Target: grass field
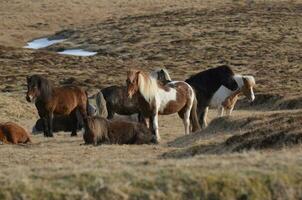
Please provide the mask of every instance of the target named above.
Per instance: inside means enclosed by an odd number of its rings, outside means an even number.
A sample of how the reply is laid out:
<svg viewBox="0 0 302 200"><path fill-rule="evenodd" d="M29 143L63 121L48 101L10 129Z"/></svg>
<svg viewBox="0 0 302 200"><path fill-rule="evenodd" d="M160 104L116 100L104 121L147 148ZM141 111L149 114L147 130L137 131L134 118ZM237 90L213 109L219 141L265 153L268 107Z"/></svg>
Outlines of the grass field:
<svg viewBox="0 0 302 200"><path fill-rule="evenodd" d="M173 79L182 80L197 72L219 64L230 64L236 73L255 75L257 85L255 89L256 99L251 105L245 98L240 99L232 116L217 118L216 110L210 110L209 127L199 132L185 136L182 122L176 115L160 116L159 122L162 141L159 145L104 145L95 147L83 145L82 133L77 137L70 137L69 133L57 133L54 138L45 138L41 135L32 135L33 144L25 145L0 145L0 199L210 199L236 199L240 200L259 199L302 199L302 78L302 0L266 1L217 0L213 1L131 0L89 0L85 1L73 0L68 1L50 0L13 0L0 2L0 63L0 122L13 121L23 126L30 132L38 116L34 105L25 101L26 83L26 76L35 73L45 75L57 85L71 83L84 87L91 94L106 86L125 83L126 70L132 67L139 67L149 71L159 67L167 67ZM41 50L32 50L23 48L29 40L47 36L54 38L64 36L65 41ZM83 57L58 55L55 51L74 48L81 48L98 52L97 56Z"/></svg>

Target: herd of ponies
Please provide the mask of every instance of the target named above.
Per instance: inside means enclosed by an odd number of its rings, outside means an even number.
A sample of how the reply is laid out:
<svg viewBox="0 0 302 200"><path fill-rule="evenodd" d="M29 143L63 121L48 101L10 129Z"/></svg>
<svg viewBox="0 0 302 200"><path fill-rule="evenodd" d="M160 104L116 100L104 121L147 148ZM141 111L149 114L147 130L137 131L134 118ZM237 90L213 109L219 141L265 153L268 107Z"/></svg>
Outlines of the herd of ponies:
<svg viewBox="0 0 302 200"><path fill-rule="evenodd" d="M127 75L124 80L126 84L121 86L116 85L103 88L97 93L91 96L81 87L70 85L55 87L51 82L41 75L32 75L27 77L27 87L26 100L35 104L39 117L31 133L43 132L45 137L53 137L53 132L64 131L71 132L71 136L76 136L79 130L84 129L83 138L85 144L157 144L160 140L158 124L158 115L169 115L177 112L183 122L185 135L207 127L207 116L209 107L217 108L218 116L230 115L240 94L244 95L250 101L256 99L253 90L255 83L255 77L235 74L229 65L220 65L200 72L183 81L172 81L166 69L159 69L148 73L143 70L133 69L128 70ZM0 142L9 144L28 143L32 142L30 135L25 129L13 122L0 124ZM89 99L95 99L96 107L89 103Z"/></svg>

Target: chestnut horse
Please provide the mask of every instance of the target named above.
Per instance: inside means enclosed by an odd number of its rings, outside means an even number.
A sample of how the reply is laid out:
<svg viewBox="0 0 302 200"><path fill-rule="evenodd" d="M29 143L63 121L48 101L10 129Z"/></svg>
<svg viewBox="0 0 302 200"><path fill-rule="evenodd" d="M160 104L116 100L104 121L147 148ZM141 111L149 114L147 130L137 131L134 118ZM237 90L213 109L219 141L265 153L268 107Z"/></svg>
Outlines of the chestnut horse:
<svg viewBox="0 0 302 200"><path fill-rule="evenodd" d="M185 134L189 134L190 130L190 125L192 125L192 132L196 131L201 128L199 125L196 111L197 107L197 103L194 91L190 85L182 81L173 81L168 83L164 85L160 82L150 75L141 70L135 70L131 69L133 70L128 71L126 83L127 83L127 91L129 98L136 94L140 95L139 101L139 105L141 112L145 118L149 118L150 122L150 126L153 133L156 137L157 143L160 139L158 128L158 114L163 115L167 115L172 114L177 112L182 119L185 127Z"/></svg>
<svg viewBox="0 0 302 200"><path fill-rule="evenodd" d="M39 75L33 75L27 78L27 86L28 90L26 96L27 102L35 102L36 107L38 111L39 117L44 119L44 136L49 137L53 137L53 119L54 115L70 115L73 121L73 126L71 136L77 136L77 130L78 118L76 114L77 109L79 111L85 124L85 120L87 119L88 101L87 93L82 89L78 87L74 86L69 86L55 87L45 78Z"/></svg>
<svg viewBox="0 0 302 200"><path fill-rule="evenodd" d="M6 122L8 123L0 124L0 141L4 143L5 144L10 144L27 143L31 143L31 140L29 135L25 130L25 129L20 126L19 125L12 122Z"/></svg>

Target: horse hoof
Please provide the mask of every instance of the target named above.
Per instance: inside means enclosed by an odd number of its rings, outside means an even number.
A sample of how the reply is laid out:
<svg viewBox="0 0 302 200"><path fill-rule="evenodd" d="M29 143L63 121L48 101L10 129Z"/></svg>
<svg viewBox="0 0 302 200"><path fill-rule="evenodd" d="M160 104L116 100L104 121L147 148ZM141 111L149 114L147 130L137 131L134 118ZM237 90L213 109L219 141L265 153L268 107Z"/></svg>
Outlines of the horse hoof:
<svg viewBox="0 0 302 200"><path fill-rule="evenodd" d="M159 144L159 140L155 138L152 138L151 143L155 144Z"/></svg>
<svg viewBox="0 0 302 200"><path fill-rule="evenodd" d="M76 137L78 135L73 133L72 132L71 137Z"/></svg>

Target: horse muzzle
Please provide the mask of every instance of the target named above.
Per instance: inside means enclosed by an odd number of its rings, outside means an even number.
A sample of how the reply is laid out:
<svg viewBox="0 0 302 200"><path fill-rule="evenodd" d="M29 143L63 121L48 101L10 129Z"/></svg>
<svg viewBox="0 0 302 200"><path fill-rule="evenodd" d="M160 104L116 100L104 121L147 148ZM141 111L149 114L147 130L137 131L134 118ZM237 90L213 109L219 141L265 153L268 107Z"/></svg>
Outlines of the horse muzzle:
<svg viewBox="0 0 302 200"><path fill-rule="evenodd" d="M255 100L255 96L254 95L249 98L249 102L253 102Z"/></svg>
<svg viewBox="0 0 302 200"><path fill-rule="evenodd" d="M127 96L130 100L132 98L133 94L133 92L129 91L127 92Z"/></svg>

